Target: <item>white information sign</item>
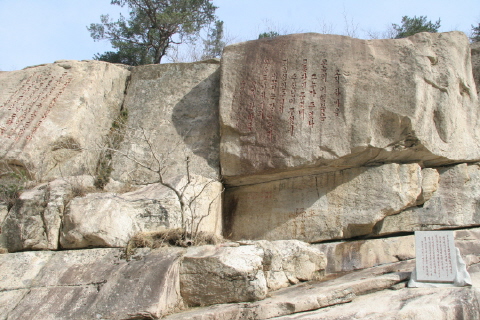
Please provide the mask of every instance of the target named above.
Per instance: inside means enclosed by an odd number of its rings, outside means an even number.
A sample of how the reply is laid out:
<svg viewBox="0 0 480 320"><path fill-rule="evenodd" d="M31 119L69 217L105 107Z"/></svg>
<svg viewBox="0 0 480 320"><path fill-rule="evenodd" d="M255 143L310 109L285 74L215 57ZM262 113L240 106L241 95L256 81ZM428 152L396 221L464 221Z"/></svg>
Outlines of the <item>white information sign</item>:
<svg viewBox="0 0 480 320"><path fill-rule="evenodd" d="M416 273L417 277L416 281L435 282L453 282L457 272L457 262L453 231L415 231L415 238L416 262Z"/></svg>

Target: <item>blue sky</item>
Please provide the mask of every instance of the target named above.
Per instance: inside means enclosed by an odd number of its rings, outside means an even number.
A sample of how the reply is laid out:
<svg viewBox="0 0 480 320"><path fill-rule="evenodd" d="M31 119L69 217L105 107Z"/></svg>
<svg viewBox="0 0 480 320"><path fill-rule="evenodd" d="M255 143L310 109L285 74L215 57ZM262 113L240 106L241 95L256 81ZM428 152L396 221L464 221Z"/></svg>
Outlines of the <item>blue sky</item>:
<svg viewBox="0 0 480 320"><path fill-rule="evenodd" d="M441 31L457 30L470 33L472 24L480 23L480 0L362 0L328 0L212 0L218 6L217 15L224 22L228 40L233 43L257 38L259 33L272 30L282 33L307 32L320 32L342 34L353 33L360 38L368 38L371 32L383 33L394 23L399 24L402 16L427 16L429 20L435 21L441 19ZM22 69L27 66L51 62L62 59L73 59L78 60L91 59L95 53L111 50L108 41L94 42L85 27L91 23L98 22L101 14L109 14L113 17L117 17L122 8L110 4L110 0L0 0L0 70L6 71Z"/></svg>

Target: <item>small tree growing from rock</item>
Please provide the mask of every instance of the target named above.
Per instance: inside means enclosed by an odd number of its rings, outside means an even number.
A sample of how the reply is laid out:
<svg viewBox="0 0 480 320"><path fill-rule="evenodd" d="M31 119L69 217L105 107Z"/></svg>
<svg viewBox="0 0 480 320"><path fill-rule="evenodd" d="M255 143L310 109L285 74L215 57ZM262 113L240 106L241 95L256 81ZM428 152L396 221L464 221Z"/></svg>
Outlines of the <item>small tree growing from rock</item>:
<svg viewBox="0 0 480 320"><path fill-rule="evenodd" d="M200 240L203 241L210 236L201 231L201 222L211 214L214 205L221 195L223 189L211 199L208 204L208 208L203 213L201 206L197 205L200 198L206 194L216 181L192 174L190 170L190 158L185 155L181 161L184 165L185 173L183 176L166 176L172 165L171 160L171 155L180 145L180 141L173 145L170 152L160 154L156 152L149 133L143 128L135 128L127 127L125 123L117 124L125 134L124 139L139 145L143 146L147 153L142 156L129 151L123 151L117 144L115 149L111 143L107 142L103 148L106 154L116 154L129 160L136 164L136 166L153 174L151 178L146 181L139 181L132 176L131 183L136 184L151 184L158 183L172 191L180 207L180 229L173 233L179 238L176 245L190 245L196 243ZM172 239L172 232L166 232L167 238ZM148 237L153 237L150 233ZM158 238L163 236L157 235ZM164 239L167 242L172 242Z"/></svg>

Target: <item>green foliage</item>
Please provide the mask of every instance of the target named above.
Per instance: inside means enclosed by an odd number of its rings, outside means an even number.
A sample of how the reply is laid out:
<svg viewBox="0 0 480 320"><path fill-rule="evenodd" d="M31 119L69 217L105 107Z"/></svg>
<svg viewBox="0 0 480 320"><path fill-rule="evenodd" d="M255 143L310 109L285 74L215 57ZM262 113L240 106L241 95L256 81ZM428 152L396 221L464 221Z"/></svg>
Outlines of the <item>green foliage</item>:
<svg viewBox="0 0 480 320"><path fill-rule="evenodd" d="M223 28L223 21L217 20L215 22L215 27L211 29L208 35L207 40L204 41L204 48L202 58L203 60L208 59L220 57L224 48L226 44L223 40L224 33Z"/></svg>
<svg viewBox="0 0 480 320"><path fill-rule="evenodd" d="M216 7L208 0L112 0L110 4L129 7L130 11L128 20L122 14L117 21L111 21L108 15L101 15L101 23L95 23L87 27L94 41L109 40L117 52L109 52L95 56L94 59L112 62L119 62L134 65L153 63L160 63L170 45L174 43L181 43L184 38L193 38L199 35L200 30L214 21L214 14Z"/></svg>
<svg viewBox="0 0 480 320"><path fill-rule="evenodd" d="M472 25L472 32L471 41L474 42L480 42L480 24L479 22L478 26L474 27L476 26Z"/></svg>
<svg viewBox="0 0 480 320"><path fill-rule="evenodd" d="M95 54L94 57L95 60L104 61L112 63L119 63L134 66L143 65L152 63L152 58L145 54L145 51L132 49L124 49L117 52L109 51L102 54Z"/></svg>
<svg viewBox="0 0 480 320"><path fill-rule="evenodd" d="M276 37L281 35L278 32L274 31L268 31L270 32L266 32L259 34L258 39L267 38L271 38Z"/></svg>
<svg viewBox="0 0 480 320"><path fill-rule="evenodd" d="M392 24L394 31L394 37L392 38L398 39L407 37L415 34L421 32L427 32L436 33L440 27L440 19L434 23L428 21L426 16L415 17L411 18L405 15L402 19L401 25Z"/></svg>
<svg viewBox="0 0 480 320"><path fill-rule="evenodd" d="M24 189L24 185L27 180L26 174L20 171L17 172L8 168L6 171L4 167L0 173L0 203L6 204L8 209L11 209L15 203L23 189Z"/></svg>

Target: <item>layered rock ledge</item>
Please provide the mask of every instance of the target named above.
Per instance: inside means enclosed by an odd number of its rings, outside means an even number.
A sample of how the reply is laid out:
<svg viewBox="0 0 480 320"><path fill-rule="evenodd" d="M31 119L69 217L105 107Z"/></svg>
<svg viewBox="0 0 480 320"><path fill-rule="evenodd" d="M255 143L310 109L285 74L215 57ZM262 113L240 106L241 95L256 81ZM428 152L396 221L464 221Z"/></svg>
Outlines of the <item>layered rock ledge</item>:
<svg viewBox="0 0 480 320"><path fill-rule="evenodd" d="M226 47L222 60L220 113L221 123L221 161L222 173L228 185L242 185L321 172L389 162L405 163L420 162L429 167L454 163L478 161L480 157L478 123L479 115L478 100L472 70L469 39L461 32L437 33L420 33L405 39L391 40L363 40L334 35L310 34L297 34L241 43Z"/></svg>

